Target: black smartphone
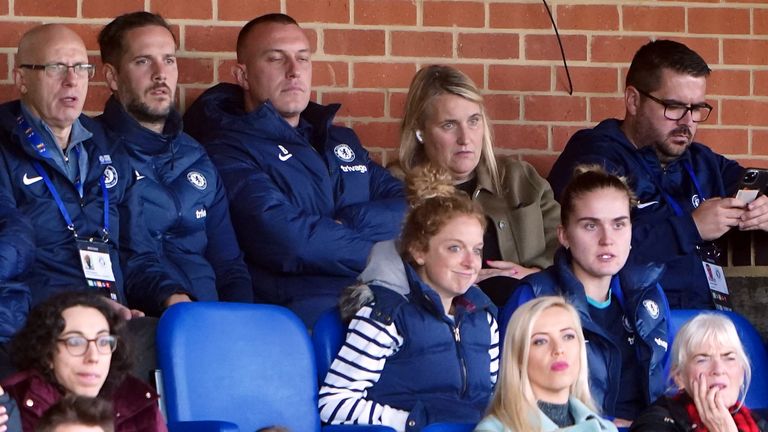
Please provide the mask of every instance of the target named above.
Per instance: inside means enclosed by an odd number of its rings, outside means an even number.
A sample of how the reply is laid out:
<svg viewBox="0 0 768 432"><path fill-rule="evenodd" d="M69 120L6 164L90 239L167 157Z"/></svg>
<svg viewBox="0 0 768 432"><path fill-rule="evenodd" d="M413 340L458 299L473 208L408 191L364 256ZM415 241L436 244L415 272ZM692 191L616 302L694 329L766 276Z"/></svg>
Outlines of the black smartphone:
<svg viewBox="0 0 768 432"><path fill-rule="evenodd" d="M736 193L735 197L748 204L760 196L765 194L768 186L768 170L759 168L747 168L745 171Z"/></svg>

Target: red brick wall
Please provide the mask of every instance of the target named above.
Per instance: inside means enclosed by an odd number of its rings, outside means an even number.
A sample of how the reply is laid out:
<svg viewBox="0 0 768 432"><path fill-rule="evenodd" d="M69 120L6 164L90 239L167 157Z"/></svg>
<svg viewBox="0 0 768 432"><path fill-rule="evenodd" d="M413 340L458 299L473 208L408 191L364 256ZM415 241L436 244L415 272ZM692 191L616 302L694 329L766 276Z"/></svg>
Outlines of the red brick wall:
<svg viewBox="0 0 768 432"><path fill-rule="evenodd" d="M22 31L39 22L69 23L82 34L90 51L97 62L96 34L114 15L143 8L164 14L177 29L180 43L180 101L183 108L213 82L229 80L235 37L246 20L266 12L279 11L293 15L307 30L315 47L314 82L318 102L345 104L338 120L354 127L372 153L386 161L395 153L398 124L408 83L419 66L435 63L455 64L469 74L486 93L500 153L514 154L533 163L545 174L572 131L592 124L608 116L623 116L621 94L626 68L635 50L651 37L679 39L699 51L715 70L709 82L709 100L716 110L698 135L702 141L748 165L768 166L768 4L767 0L629 1L550 0L564 43L575 91L571 97L567 93L567 83L554 34L541 0L445 0L0 0L0 63L7 62L7 68L0 68L0 99L15 97L10 77L16 43ZM87 108L91 113L100 111L107 93L99 72L92 86Z"/></svg>

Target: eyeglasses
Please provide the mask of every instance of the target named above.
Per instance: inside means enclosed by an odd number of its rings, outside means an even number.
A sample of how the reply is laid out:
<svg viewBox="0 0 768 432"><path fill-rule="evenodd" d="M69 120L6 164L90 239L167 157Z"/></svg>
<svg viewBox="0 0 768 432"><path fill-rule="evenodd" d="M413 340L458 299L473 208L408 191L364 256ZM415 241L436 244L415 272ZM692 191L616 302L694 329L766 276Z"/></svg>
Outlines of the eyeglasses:
<svg viewBox="0 0 768 432"><path fill-rule="evenodd" d="M51 78L64 79L68 73L69 69L72 69L79 78L93 78L95 74L95 64L79 63L73 65L69 65L62 63L49 63L47 64L21 64L19 67L23 69L40 70L44 70L47 76Z"/></svg>
<svg viewBox="0 0 768 432"><path fill-rule="evenodd" d="M665 118L675 121L681 120L690 110L691 116L693 122L702 122L707 120L713 108L712 106L706 103L691 105L686 105L675 102L670 102L657 98L642 90L638 89L637 90L640 94L661 105L664 107L664 114Z"/></svg>
<svg viewBox="0 0 768 432"><path fill-rule="evenodd" d="M97 350L100 354L109 354L115 351L117 344L117 338L113 335L103 335L91 340L81 336L72 336L65 338L58 339L59 342L63 343L69 353L74 356L81 356L85 355L91 342L93 342Z"/></svg>

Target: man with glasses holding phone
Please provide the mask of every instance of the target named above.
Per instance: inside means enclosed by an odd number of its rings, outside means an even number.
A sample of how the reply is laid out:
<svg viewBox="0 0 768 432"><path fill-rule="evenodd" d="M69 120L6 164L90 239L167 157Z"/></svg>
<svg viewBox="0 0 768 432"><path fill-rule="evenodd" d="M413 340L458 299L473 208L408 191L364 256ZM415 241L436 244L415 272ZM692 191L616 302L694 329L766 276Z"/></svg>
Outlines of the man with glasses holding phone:
<svg viewBox="0 0 768 432"><path fill-rule="evenodd" d="M588 163L599 164L614 173L628 178L639 200L632 213L633 231L631 260L640 263L657 262L666 264L667 269L661 281L672 308L728 308L727 293L721 267L721 247L715 242L732 227L747 230L768 229L768 198L763 196L748 204L733 197L744 172L744 168L700 143L693 141L698 125L710 118L713 108L706 100L706 81L711 71L707 64L697 53L680 43L666 40L648 42L636 52L627 74L624 100L626 111L624 120L606 119L592 129L581 130L572 137L555 163L548 177L557 199L571 177L574 165ZM714 268L719 278L708 278L706 267Z"/></svg>
<svg viewBox="0 0 768 432"><path fill-rule="evenodd" d="M164 286L171 290L181 288L161 266L144 223L139 193L141 183L137 178L128 157L119 146L107 139L101 127L87 116L81 114L87 93L89 80L94 76L94 66L90 64L83 41L76 33L62 25L41 25L30 30L20 39L13 76L21 99L0 105L0 201L15 207L20 218L28 220L34 228L35 258L19 278L30 287L32 307L58 292L80 290L100 293L117 312L127 319L144 316L142 311L128 309L125 292L129 290L146 290ZM143 319L132 323L131 333L140 338L142 347L152 344L152 326Z"/></svg>

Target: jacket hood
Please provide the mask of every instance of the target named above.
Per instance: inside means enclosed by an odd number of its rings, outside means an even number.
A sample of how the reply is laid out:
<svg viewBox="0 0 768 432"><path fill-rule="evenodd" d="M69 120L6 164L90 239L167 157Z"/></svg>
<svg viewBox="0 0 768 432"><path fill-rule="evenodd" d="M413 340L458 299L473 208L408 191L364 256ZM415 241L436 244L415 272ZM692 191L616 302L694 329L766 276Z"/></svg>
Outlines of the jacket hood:
<svg viewBox="0 0 768 432"><path fill-rule="evenodd" d="M222 130L229 131L247 130L248 140L253 141L258 139L279 140L289 142L301 139L293 126L284 120L269 101L264 102L251 112L245 112L243 90L240 86L229 83L220 83L204 92L189 108L185 116L186 131L200 142L208 142L219 136ZM326 134L340 105L336 104L325 106L310 102L301 114L301 118L313 125L315 134Z"/></svg>
<svg viewBox="0 0 768 432"><path fill-rule="evenodd" d="M359 309L374 300L374 295L369 285L376 285L388 289L405 297L411 292L404 264L396 249L395 240L389 240L375 243L369 255L367 266L358 277L359 282L344 289L340 297L339 306L343 322L349 322Z"/></svg>

